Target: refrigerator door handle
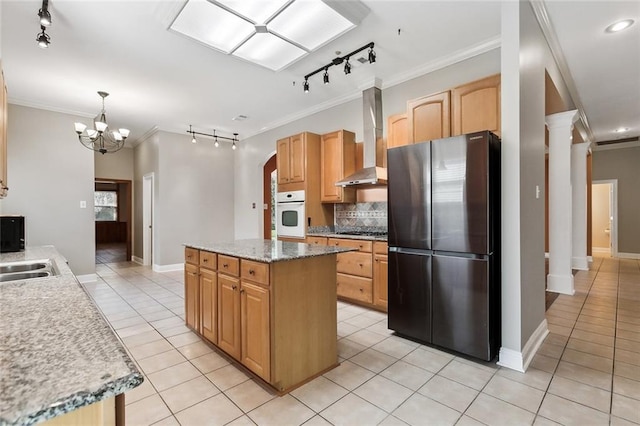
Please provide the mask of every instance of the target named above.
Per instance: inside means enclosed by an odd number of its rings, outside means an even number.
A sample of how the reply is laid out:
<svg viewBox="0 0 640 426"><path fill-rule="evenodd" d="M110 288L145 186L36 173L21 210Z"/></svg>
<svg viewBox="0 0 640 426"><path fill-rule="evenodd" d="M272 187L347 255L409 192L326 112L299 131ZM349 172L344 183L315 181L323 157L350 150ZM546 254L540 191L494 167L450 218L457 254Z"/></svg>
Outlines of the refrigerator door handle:
<svg viewBox="0 0 640 426"><path fill-rule="evenodd" d="M492 253L488 254L484 254L464 253L459 252L437 251L433 251L433 256L441 256L454 257L472 259L487 260Z"/></svg>
<svg viewBox="0 0 640 426"><path fill-rule="evenodd" d="M432 255L433 252L431 250L415 249L410 248L394 247L389 247L388 250L390 252L405 254L421 255L428 256Z"/></svg>

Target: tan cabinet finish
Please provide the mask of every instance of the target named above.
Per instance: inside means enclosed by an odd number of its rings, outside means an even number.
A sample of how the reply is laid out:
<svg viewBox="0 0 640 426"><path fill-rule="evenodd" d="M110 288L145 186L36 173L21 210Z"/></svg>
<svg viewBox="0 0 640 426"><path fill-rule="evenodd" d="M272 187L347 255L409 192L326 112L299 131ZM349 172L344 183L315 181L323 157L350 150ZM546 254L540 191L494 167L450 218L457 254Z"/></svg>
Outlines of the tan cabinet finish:
<svg viewBox="0 0 640 426"><path fill-rule="evenodd" d="M407 145L409 143L408 136L408 123L406 112L401 114L390 115L387 120L387 148L390 148Z"/></svg>
<svg viewBox="0 0 640 426"><path fill-rule="evenodd" d="M335 186L336 182L355 172L355 133L344 130L342 130L322 135L321 140L321 201L331 203L350 203L355 202L356 193L354 188L347 188Z"/></svg>
<svg viewBox="0 0 640 426"><path fill-rule="evenodd" d="M198 265L200 261L199 256L199 251L196 249L191 248L186 246L185 251L185 261L186 263L190 263L196 265Z"/></svg>
<svg viewBox="0 0 640 426"><path fill-rule="evenodd" d="M218 316L217 320L218 324L218 346L230 355L237 359L241 358L241 344L240 293L240 286L239 279L220 273L218 275Z"/></svg>
<svg viewBox="0 0 640 426"><path fill-rule="evenodd" d="M277 158L276 156L278 175L278 184L283 184L301 182L305 181L305 172L306 168L305 159L305 147L304 134L299 134L287 138L281 139L277 141Z"/></svg>
<svg viewBox="0 0 640 426"><path fill-rule="evenodd" d="M457 135L475 132L479 131L488 130L500 136L501 132L501 106L500 102L501 90L501 80L500 75L495 75L460 86L452 90L452 135Z"/></svg>
<svg viewBox="0 0 640 426"><path fill-rule="evenodd" d="M306 244L323 245L328 245L328 241L327 237L307 236L306 239Z"/></svg>
<svg viewBox="0 0 640 426"><path fill-rule="evenodd" d="M217 270L217 258L216 254L204 251L200 251L199 256L199 263L200 267L206 268L214 271Z"/></svg>
<svg viewBox="0 0 640 426"><path fill-rule="evenodd" d="M185 263L185 297L187 305L187 325L253 372L280 392L286 391L338 365L337 346L336 286L328 285L336 278L336 258L331 255L277 262L269 264L201 250L187 249L184 254L200 261L200 266L207 259L206 266L197 267L189 261ZM198 286L198 275L199 279L200 296L198 302L193 295ZM217 264L217 273L211 268L211 264Z"/></svg>
<svg viewBox="0 0 640 426"><path fill-rule="evenodd" d="M7 176L7 133L8 115L7 111L8 109L7 90L4 79L4 75L0 67L0 198L4 198L7 194L8 189Z"/></svg>
<svg viewBox="0 0 640 426"><path fill-rule="evenodd" d="M354 240L338 238L328 238L329 245L341 247L355 248L363 252L372 252L372 241L362 240Z"/></svg>
<svg viewBox="0 0 640 426"><path fill-rule="evenodd" d="M451 136L450 123L450 91L427 96L412 100L407 103L407 115L408 141L409 144L432 140Z"/></svg>
<svg viewBox="0 0 640 426"><path fill-rule="evenodd" d="M342 253L338 255L337 264L337 272L364 277L372 278L372 258L371 253L355 252L351 252L347 253Z"/></svg>
<svg viewBox="0 0 640 426"><path fill-rule="evenodd" d="M375 242L374 245L373 281L373 304L386 310L388 306L388 244L383 242Z"/></svg>

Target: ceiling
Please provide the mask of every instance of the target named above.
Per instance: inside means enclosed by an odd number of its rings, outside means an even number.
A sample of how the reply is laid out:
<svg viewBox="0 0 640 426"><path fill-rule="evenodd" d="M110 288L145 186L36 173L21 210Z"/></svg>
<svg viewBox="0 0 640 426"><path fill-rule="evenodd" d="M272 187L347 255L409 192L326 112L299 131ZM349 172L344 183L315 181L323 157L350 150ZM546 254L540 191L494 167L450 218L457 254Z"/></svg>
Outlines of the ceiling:
<svg viewBox="0 0 640 426"><path fill-rule="evenodd" d="M37 13L42 1L2 0L2 63L7 83L10 102L85 116L87 124L100 110L100 99L96 93L100 89L111 94L106 100L107 119L112 128L127 127L131 130L130 141L134 142L154 128L185 133L191 123L197 131L227 135L238 131L240 140L358 96L378 78L384 88L419 75L439 64L499 47L500 31L500 3L484 1L415 1L361 0L370 10L357 27L280 71L275 72L207 47L167 29L183 5L185 0L103 1L49 0L53 24L46 30L52 39L49 49L39 49L35 40L39 27ZM595 141L640 135L640 3L629 1L546 1L545 6L575 88L574 101L582 107ZM341 65L329 69L331 84L322 85L322 72L310 78L310 93L302 93L303 76L368 42L374 42L378 60L373 64L352 61L352 74L344 76ZM603 31L609 24L623 18L635 19L635 25L621 33L607 34ZM612 131L620 126L630 130L620 135ZM243 122L232 119L239 115L248 116Z"/></svg>

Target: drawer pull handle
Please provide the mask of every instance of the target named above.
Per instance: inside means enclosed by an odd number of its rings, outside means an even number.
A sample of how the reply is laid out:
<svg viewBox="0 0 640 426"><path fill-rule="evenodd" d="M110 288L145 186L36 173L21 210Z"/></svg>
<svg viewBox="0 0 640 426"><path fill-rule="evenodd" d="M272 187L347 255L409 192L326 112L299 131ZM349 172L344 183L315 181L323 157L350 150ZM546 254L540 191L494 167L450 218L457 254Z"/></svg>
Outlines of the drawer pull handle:
<svg viewBox="0 0 640 426"><path fill-rule="evenodd" d="M209 262L208 261L208 258L204 258L203 261L205 263Z"/></svg>
<svg viewBox="0 0 640 426"><path fill-rule="evenodd" d="M253 269L249 269L249 274L251 275L255 275L255 271Z"/></svg>
<svg viewBox="0 0 640 426"><path fill-rule="evenodd" d="M226 264L223 264L223 268L228 268L228 264L224 263Z"/></svg>
<svg viewBox="0 0 640 426"><path fill-rule="evenodd" d="M363 292L363 288L358 289L361 291L359 292Z"/></svg>
<svg viewBox="0 0 640 426"><path fill-rule="evenodd" d="M241 289L240 291L241 295L243 293L245 293L245 289Z"/></svg>
<svg viewBox="0 0 640 426"><path fill-rule="evenodd" d="M236 284L235 286L234 284L232 287L232 291L233 289L235 291L237 288Z"/></svg>
<svg viewBox="0 0 640 426"><path fill-rule="evenodd" d="M190 255L188 255L187 258L190 259L193 257Z"/></svg>

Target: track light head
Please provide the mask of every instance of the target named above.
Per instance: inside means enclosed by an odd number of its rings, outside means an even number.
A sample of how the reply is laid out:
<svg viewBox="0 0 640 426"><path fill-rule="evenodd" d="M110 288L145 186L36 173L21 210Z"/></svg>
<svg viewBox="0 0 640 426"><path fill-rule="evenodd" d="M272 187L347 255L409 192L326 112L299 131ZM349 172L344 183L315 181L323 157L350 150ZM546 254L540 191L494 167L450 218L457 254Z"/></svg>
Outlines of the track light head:
<svg viewBox="0 0 640 426"><path fill-rule="evenodd" d="M325 68L325 72L323 78L324 84L329 84L329 81L328 68Z"/></svg>
<svg viewBox="0 0 640 426"><path fill-rule="evenodd" d="M232 150L236 150L237 148L236 143L237 142L233 141L232 146Z"/></svg>
<svg viewBox="0 0 640 426"><path fill-rule="evenodd" d="M303 84L303 89L305 93L308 93L309 91L309 84L308 79L305 79L304 83Z"/></svg>
<svg viewBox="0 0 640 426"><path fill-rule="evenodd" d="M195 135L192 135L192 137L191 141L193 144L197 143L197 141Z"/></svg>
<svg viewBox="0 0 640 426"><path fill-rule="evenodd" d="M47 27L51 25L51 15L49 11L48 10L48 0L43 0L42 7L39 11L38 14L40 21L41 26L43 26Z"/></svg>
<svg viewBox="0 0 640 426"><path fill-rule="evenodd" d="M215 136L214 147L218 148L219 146L219 144L217 136Z"/></svg>
<svg viewBox="0 0 640 426"><path fill-rule="evenodd" d="M344 67L344 71L345 75L347 75L351 73L351 66L349 62L349 58L346 58L346 61Z"/></svg>
<svg viewBox="0 0 640 426"><path fill-rule="evenodd" d="M370 46L370 49L368 53L368 57L369 63L375 63L376 61L376 54L374 50L373 51L373 46L374 45Z"/></svg>
<svg viewBox="0 0 640 426"><path fill-rule="evenodd" d="M36 40L38 43L39 47L43 48L44 49L48 48L50 43L50 38L45 32L45 27L41 25L41 30L42 30L37 36Z"/></svg>

